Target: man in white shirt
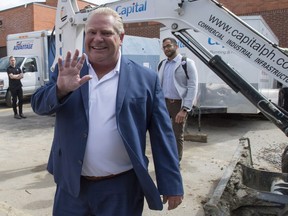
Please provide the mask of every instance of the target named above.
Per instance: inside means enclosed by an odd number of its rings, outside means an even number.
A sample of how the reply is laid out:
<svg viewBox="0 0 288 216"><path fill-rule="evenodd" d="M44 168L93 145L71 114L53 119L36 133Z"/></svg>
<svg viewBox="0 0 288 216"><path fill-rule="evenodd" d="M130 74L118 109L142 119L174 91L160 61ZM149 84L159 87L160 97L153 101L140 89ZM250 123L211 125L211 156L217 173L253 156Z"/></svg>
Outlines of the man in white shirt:
<svg viewBox="0 0 288 216"><path fill-rule="evenodd" d="M188 58L183 61L183 56L178 53L178 48L177 41L173 38L165 38L162 42L162 47L167 59L163 60L159 69L159 77L161 85L162 86L166 102L166 105L172 121L173 128L177 143L178 150L179 166L183 156L184 134L184 129L188 115L187 114L192 110L193 104L196 100L198 87L198 76L196 67L194 61Z"/></svg>
<svg viewBox="0 0 288 216"><path fill-rule="evenodd" d="M85 30L85 51L87 55L80 56L77 49L73 56L69 51L63 63L61 57L49 83L36 91L31 100L33 111L40 115L48 115L56 113L55 132L51 152L48 163L48 171L53 174L57 187L55 196L53 212L53 216L85 216L90 215L113 216L139 216L143 214L144 196L150 209L161 210L167 201L169 210L174 209L181 204L184 195L182 179L178 165L177 149L176 142L157 74L153 71L137 64L121 55L120 49L124 35L124 29L121 17L113 9L102 7L93 11L88 18ZM146 138L147 130L149 133L155 169L157 188L149 173L148 167L149 161L146 155Z"/></svg>

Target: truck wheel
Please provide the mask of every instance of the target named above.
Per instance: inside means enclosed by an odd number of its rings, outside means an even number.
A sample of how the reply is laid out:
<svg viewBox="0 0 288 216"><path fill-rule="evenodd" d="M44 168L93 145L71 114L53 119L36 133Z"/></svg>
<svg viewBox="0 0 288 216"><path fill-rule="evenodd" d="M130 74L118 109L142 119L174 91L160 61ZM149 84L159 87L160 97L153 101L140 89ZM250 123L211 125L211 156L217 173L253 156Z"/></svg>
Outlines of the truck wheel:
<svg viewBox="0 0 288 216"><path fill-rule="evenodd" d="M12 98L11 91L9 90L7 90L5 101L7 106L10 107L12 107Z"/></svg>
<svg viewBox="0 0 288 216"><path fill-rule="evenodd" d="M282 162L281 166L282 170L282 173L288 173L288 146L287 146L284 151L282 155L282 159L281 163Z"/></svg>

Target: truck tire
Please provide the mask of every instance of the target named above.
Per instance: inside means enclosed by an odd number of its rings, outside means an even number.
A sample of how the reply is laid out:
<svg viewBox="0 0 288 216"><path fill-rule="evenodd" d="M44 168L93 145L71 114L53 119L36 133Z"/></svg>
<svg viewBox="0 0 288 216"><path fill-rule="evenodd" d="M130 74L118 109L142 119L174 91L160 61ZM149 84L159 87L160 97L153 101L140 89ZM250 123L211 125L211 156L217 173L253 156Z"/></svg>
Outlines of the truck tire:
<svg viewBox="0 0 288 216"><path fill-rule="evenodd" d="M7 91L5 99L5 102L8 107L12 107L12 97L11 92L12 91L8 90Z"/></svg>
<svg viewBox="0 0 288 216"><path fill-rule="evenodd" d="M281 165L282 173L288 173L288 146L287 146L284 151L282 155Z"/></svg>

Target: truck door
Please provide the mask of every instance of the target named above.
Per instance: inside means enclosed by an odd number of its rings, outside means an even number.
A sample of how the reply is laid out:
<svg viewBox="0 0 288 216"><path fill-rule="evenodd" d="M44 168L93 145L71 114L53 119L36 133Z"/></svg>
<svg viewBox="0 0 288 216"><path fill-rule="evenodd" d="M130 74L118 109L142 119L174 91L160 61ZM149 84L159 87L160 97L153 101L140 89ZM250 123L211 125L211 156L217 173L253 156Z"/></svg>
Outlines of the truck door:
<svg viewBox="0 0 288 216"><path fill-rule="evenodd" d="M25 63L24 61L23 67L22 69L24 74L24 78L21 80L23 87L23 94L26 95L30 95L34 93L37 88L39 88L40 84L40 77L39 75L37 62L35 57L30 57L32 58L26 58Z"/></svg>

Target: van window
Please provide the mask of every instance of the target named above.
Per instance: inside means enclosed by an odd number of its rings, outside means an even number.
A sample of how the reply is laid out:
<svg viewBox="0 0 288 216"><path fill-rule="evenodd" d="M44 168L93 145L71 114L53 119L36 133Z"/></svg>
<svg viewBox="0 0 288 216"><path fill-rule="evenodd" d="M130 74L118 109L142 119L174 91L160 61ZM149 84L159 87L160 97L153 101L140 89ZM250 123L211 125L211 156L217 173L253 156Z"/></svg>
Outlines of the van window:
<svg viewBox="0 0 288 216"><path fill-rule="evenodd" d="M37 71L37 66L35 58L27 58L26 62L25 62L23 70L24 68L25 72L33 72Z"/></svg>

